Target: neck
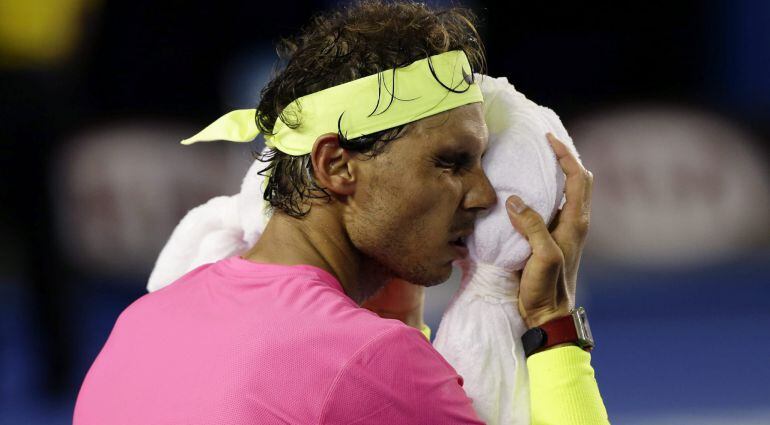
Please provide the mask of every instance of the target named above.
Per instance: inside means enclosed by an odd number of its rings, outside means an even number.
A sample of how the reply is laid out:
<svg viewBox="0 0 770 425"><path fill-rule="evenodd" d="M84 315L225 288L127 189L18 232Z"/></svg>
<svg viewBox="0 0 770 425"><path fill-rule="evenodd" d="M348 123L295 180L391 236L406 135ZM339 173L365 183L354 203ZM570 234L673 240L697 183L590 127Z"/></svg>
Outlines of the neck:
<svg viewBox="0 0 770 425"><path fill-rule="evenodd" d="M338 279L345 293L359 305L386 283L385 274L375 266L352 245L340 221L334 213L333 207L329 205L314 205L309 214L302 218L297 219L278 211L274 213L256 244L242 257L253 262L289 265L311 265L327 271ZM372 279L373 275L380 278Z"/></svg>

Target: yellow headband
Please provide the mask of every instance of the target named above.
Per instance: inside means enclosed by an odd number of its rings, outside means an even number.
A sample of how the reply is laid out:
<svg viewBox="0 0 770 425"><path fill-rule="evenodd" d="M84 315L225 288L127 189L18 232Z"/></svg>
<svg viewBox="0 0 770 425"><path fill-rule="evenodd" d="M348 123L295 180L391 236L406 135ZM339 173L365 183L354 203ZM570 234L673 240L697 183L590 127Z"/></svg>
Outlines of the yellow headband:
<svg viewBox="0 0 770 425"><path fill-rule="evenodd" d="M290 155L299 156L310 153L316 140L320 135L342 131L346 138L351 139L402 125L464 105L483 101L480 88L473 81L471 68L464 51L454 50L416 61L405 67L385 71L316 92L296 99L281 112L289 122L299 121L300 125L291 129L280 118L276 120L272 135L265 135L266 144ZM237 142L250 142L260 134L255 122L256 109L245 109L229 112L191 138L185 139L180 143L187 145L197 142L223 140Z"/></svg>

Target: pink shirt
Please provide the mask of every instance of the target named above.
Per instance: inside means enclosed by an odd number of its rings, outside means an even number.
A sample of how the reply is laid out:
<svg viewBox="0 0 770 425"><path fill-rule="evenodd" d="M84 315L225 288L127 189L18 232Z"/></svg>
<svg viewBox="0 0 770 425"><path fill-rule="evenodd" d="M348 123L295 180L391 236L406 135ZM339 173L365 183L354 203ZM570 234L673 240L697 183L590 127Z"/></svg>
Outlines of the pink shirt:
<svg viewBox="0 0 770 425"><path fill-rule="evenodd" d="M456 424L481 423L462 387L462 379L420 332L396 320L382 318L358 305L345 295L339 282L330 274L316 267L258 264L235 256L195 269L164 289L145 295L124 310L83 382L74 411L74 425L165 424Z"/></svg>

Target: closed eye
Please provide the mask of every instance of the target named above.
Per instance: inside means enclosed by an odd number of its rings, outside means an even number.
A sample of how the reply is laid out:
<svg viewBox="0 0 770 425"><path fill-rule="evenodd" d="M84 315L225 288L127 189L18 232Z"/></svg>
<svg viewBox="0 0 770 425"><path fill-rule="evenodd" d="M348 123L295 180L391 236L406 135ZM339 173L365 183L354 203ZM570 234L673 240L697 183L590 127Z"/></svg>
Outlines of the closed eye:
<svg viewBox="0 0 770 425"><path fill-rule="evenodd" d="M437 159L434 161L436 165L437 166L441 168L454 168L456 167L456 163L452 161L440 159Z"/></svg>
<svg viewBox="0 0 770 425"><path fill-rule="evenodd" d="M450 170L454 173L457 173L463 170L464 167L462 165L455 162L441 161L437 161L436 164L439 168L443 168L449 170Z"/></svg>
<svg viewBox="0 0 770 425"><path fill-rule="evenodd" d="M470 162L470 158L465 154L461 153L451 158L445 157L437 157L434 161L437 167L451 169L456 172L465 169L469 168Z"/></svg>

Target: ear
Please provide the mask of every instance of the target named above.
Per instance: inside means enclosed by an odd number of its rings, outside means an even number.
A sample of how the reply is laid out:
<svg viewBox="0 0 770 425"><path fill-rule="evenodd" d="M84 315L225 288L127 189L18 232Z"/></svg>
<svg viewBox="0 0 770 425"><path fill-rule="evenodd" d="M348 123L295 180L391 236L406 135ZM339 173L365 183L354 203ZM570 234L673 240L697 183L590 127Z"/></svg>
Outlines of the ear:
<svg viewBox="0 0 770 425"><path fill-rule="evenodd" d="M355 176L351 171L350 162L352 158L351 154L340 146L338 135L333 133L328 133L318 137L314 144L311 154L311 158L315 179L319 185L336 194L345 196L354 194L355 189Z"/></svg>

